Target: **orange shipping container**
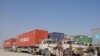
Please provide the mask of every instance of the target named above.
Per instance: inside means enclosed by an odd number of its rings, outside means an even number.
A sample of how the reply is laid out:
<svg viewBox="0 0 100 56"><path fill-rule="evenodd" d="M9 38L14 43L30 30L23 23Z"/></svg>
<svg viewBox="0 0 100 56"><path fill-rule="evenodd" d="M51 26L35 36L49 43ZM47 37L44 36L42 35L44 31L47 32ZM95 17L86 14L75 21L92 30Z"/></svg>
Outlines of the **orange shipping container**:
<svg viewBox="0 0 100 56"><path fill-rule="evenodd" d="M48 37L48 31L42 30L41 30L35 29L37 30L32 30L34 31L27 32L18 36L17 35L16 42L17 47L31 47L39 44L42 39L47 39Z"/></svg>
<svg viewBox="0 0 100 56"><path fill-rule="evenodd" d="M4 48L11 48L16 41L16 39L15 38L11 38L4 41Z"/></svg>

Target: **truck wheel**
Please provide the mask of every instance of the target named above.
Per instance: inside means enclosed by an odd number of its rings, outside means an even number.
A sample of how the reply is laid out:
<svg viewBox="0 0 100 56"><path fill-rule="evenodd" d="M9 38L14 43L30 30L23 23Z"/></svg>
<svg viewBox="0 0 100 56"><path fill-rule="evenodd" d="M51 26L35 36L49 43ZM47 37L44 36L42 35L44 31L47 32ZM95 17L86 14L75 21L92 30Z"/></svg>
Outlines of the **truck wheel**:
<svg viewBox="0 0 100 56"><path fill-rule="evenodd" d="M11 52L11 49L9 47L9 52Z"/></svg>
<svg viewBox="0 0 100 56"><path fill-rule="evenodd" d="M13 52L13 49L11 47L10 51Z"/></svg>
<svg viewBox="0 0 100 56"><path fill-rule="evenodd" d="M35 50L33 49L32 48L31 54L34 55L36 54Z"/></svg>
<svg viewBox="0 0 100 56"><path fill-rule="evenodd" d="M45 51L46 50L42 50L40 51L42 55L44 55Z"/></svg>
<svg viewBox="0 0 100 56"><path fill-rule="evenodd" d="M14 50L13 48L13 52L17 52L17 51L16 47Z"/></svg>
<svg viewBox="0 0 100 56"><path fill-rule="evenodd" d="M21 51L19 47L17 50L17 52L19 52L20 54Z"/></svg>
<svg viewBox="0 0 100 56"><path fill-rule="evenodd" d="M28 53L32 54L30 53L32 53L32 49L30 47L28 50Z"/></svg>

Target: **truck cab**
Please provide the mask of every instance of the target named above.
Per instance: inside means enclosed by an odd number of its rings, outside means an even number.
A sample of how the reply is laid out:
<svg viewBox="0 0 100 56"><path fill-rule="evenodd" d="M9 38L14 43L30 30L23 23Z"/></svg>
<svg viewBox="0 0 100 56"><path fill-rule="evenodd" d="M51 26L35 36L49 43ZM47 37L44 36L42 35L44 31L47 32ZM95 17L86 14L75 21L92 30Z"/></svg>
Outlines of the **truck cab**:
<svg viewBox="0 0 100 56"><path fill-rule="evenodd" d="M69 48L70 44L69 43L70 41L72 45L72 49L79 48L86 48L86 46L79 44L78 44L73 41L67 40L63 40L62 43L62 47L64 50L68 48Z"/></svg>
<svg viewBox="0 0 100 56"><path fill-rule="evenodd" d="M88 47L80 44L78 44L73 41L67 40L63 40L62 43L62 47L64 51L64 56L66 54L66 50L71 47L70 46L71 44L72 48L72 51L73 49L74 53L79 54L77 53L82 54L83 54L84 50L85 52L87 48Z"/></svg>
<svg viewBox="0 0 100 56"><path fill-rule="evenodd" d="M44 54L44 52L47 48L52 54L53 48L55 48L56 47L58 43L57 42L56 40L52 39L45 39L43 40L42 40L39 46L40 51L41 49L42 54Z"/></svg>

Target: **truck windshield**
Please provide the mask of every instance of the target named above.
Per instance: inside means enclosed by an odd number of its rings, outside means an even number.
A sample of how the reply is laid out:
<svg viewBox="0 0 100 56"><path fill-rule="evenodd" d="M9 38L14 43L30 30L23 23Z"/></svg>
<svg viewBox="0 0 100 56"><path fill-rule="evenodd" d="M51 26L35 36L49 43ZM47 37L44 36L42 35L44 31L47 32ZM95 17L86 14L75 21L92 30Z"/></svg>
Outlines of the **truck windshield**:
<svg viewBox="0 0 100 56"><path fill-rule="evenodd" d="M56 44L58 42L54 41L51 41L47 40L49 41L44 41L44 44Z"/></svg>
<svg viewBox="0 0 100 56"><path fill-rule="evenodd" d="M69 44L70 41L65 41L64 44ZM71 42L72 44L76 44L77 43Z"/></svg>
<svg viewBox="0 0 100 56"><path fill-rule="evenodd" d="M64 42L64 44L68 44L68 42Z"/></svg>

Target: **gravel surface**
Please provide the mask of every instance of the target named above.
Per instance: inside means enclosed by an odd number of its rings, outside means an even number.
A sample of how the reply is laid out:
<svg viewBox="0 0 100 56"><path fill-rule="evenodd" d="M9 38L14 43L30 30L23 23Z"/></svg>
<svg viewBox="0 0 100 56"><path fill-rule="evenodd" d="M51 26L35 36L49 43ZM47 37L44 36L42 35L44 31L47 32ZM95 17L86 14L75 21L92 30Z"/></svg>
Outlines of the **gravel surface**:
<svg viewBox="0 0 100 56"><path fill-rule="evenodd" d="M41 55L32 55L27 53L23 53L11 52L5 51L2 49L0 49L0 56L43 56Z"/></svg>

